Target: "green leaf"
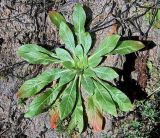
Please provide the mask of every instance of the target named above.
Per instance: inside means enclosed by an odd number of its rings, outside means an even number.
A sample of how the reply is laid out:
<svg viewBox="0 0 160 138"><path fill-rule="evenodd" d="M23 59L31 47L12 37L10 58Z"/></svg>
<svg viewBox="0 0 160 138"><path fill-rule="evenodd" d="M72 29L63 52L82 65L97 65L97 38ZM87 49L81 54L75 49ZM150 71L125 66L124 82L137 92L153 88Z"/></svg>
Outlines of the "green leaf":
<svg viewBox="0 0 160 138"><path fill-rule="evenodd" d="M81 4L79 4L79 3L75 5L73 13L73 23L75 30L75 32L78 38L78 40L80 43L78 44L81 44L81 41L82 35L81 35L84 31L85 33L85 27L84 29L86 19L86 15L84 10Z"/></svg>
<svg viewBox="0 0 160 138"><path fill-rule="evenodd" d="M17 94L17 97L23 98L27 98L32 96L34 95L43 89L43 88L54 80L58 79L59 77L59 75L58 75L61 71L61 69L51 69L46 71L34 78L26 81L20 88Z"/></svg>
<svg viewBox="0 0 160 138"><path fill-rule="evenodd" d="M80 35L82 35L81 39L81 43L84 49L84 53L87 54L91 47L92 41L92 39L89 33L87 32L85 32Z"/></svg>
<svg viewBox="0 0 160 138"><path fill-rule="evenodd" d="M43 65L54 63L56 60L54 53L51 52L35 44L25 44L18 48L17 54L25 60L33 64L45 64Z"/></svg>
<svg viewBox="0 0 160 138"><path fill-rule="evenodd" d="M65 69L56 69L58 70L56 74L56 78L60 78L61 77L65 74L69 72L71 70Z"/></svg>
<svg viewBox="0 0 160 138"><path fill-rule="evenodd" d="M76 99L76 91L77 93L76 88L76 82L75 80L71 82L68 87L64 90L60 105L60 116L61 120L65 119L72 111L75 105Z"/></svg>
<svg viewBox="0 0 160 138"><path fill-rule="evenodd" d="M67 69L73 69L74 67L74 63L70 61L66 61L62 62L63 66Z"/></svg>
<svg viewBox="0 0 160 138"><path fill-rule="evenodd" d="M88 99L88 101L87 114L89 123L91 126L92 128L93 126L93 130L97 132L97 131L101 131L103 126L103 117L101 112L97 106L95 100L96 102L96 99L94 95L92 97L91 95Z"/></svg>
<svg viewBox="0 0 160 138"><path fill-rule="evenodd" d="M61 88L62 87L56 87L58 88L53 88L47 91L43 94L41 96L37 97L33 100L29 106L27 113L25 113L25 117L30 118L35 116L43 112L44 110L45 109L51 105L56 99Z"/></svg>
<svg viewBox="0 0 160 138"><path fill-rule="evenodd" d="M158 9L158 11L156 15L155 21L154 22L153 27L156 28L160 29L160 9ZM153 16L153 15L152 14L152 16Z"/></svg>
<svg viewBox="0 0 160 138"><path fill-rule="evenodd" d="M107 90L111 95L113 99L118 105L120 109L120 110L125 111L131 111L133 107L130 100L129 99L124 93L115 87L113 87L107 83L104 83L104 85Z"/></svg>
<svg viewBox="0 0 160 138"><path fill-rule="evenodd" d="M67 51L64 49L60 48L56 48L56 53L57 57L63 61L72 61L73 60L71 56L68 51Z"/></svg>
<svg viewBox="0 0 160 138"><path fill-rule="evenodd" d="M79 95L77 104L75 109L71 117L71 120L68 127L69 132L73 132L71 131L76 128L80 134L83 130L84 126L83 114L83 110L81 96Z"/></svg>
<svg viewBox="0 0 160 138"><path fill-rule="evenodd" d="M83 56L83 49L81 45L77 45L75 50L75 54L80 60Z"/></svg>
<svg viewBox="0 0 160 138"><path fill-rule="evenodd" d="M50 13L48 14L51 21L58 29L59 27L61 22L66 22L65 18L59 13L55 11L50 11L52 12L48 12Z"/></svg>
<svg viewBox="0 0 160 138"><path fill-rule="evenodd" d="M138 41L130 40L125 40L127 41L122 41L119 43L118 44L116 48L110 53L114 54L118 54L123 55L135 52L143 48L144 48L144 44L142 42Z"/></svg>
<svg viewBox="0 0 160 138"><path fill-rule="evenodd" d="M145 18L153 28L159 29L160 27L160 9L158 9L156 16L154 16L152 10L154 9L149 10L145 15ZM154 19L154 22L151 21Z"/></svg>
<svg viewBox="0 0 160 138"><path fill-rule="evenodd" d="M111 35L113 36L109 36L102 41L99 46L95 51L93 54L93 55L90 56L89 59L93 58L93 60L98 57L104 56L105 55L111 52L116 46L120 38L120 36L118 35Z"/></svg>
<svg viewBox="0 0 160 138"><path fill-rule="evenodd" d="M89 58L88 63L90 67L95 67L99 65L102 60L102 57L96 57L92 58Z"/></svg>
<svg viewBox="0 0 160 138"><path fill-rule="evenodd" d="M96 86L95 91L95 93L97 102L102 109L106 112L114 116L117 116L117 113L115 104L111 96L107 90L99 83L95 81L94 84L95 82L95 88Z"/></svg>
<svg viewBox="0 0 160 138"><path fill-rule="evenodd" d="M88 68L88 59L87 55L84 55L82 59L81 60L82 64L84 69Z"/></svg>
<svg viewBox="0 0 160 138"><path fill-rule="evenodd" d="M107 80L107 81L112 80L118 77L118 75L112 68L108 67L96 67L98 68L93 68L93 69L96 74L100 79Z"/></svg>
<svg viewBox="0 0 160 138"><path fill-rule="evenodd" d="M87 77L96 77L96 75L94 71L90 68L86 68L88 69L85 69L83 74Z"/></svg>
<svg viewBox="0 0 160 138"><path fill-rule="evenodd" d="M81 84L85 91L86 92L90 95L93 95L94 93L95 86L94 85L92 78L88 77L84 75L83 75L81 80Z"/></svg>
<svg viewBox="0 0 160 138"><path fill-rule="evenodd" d="M153 68L153 63L151 61L147 61L147 67L150 74L152 72L154 67Z"/></svg>
<svg viewBox="0 0 160 138"><path fill-rule="evenodd" d="M156 15L156 20L160 20L160 9L158 9L158 11Z"/></svg>
<svg viewBox="0 0 160 138"><path fill-rule="evenodd" d="M74 53L75 49L75 43L73 34L69 27L68 27L66 23L63 22L60 24L60 28L59 33L60 37L63 41L65 43L65 47L73 53Z"/></svg>
<svg viewBox="0 0 160 138"><path fill-rule="evenodd" d="M59 82L59 86L61 86L71 81L72 79L73 81L73 77L74 78L76 74L75 71L67 69L62 73L61 73Z"/></svg>

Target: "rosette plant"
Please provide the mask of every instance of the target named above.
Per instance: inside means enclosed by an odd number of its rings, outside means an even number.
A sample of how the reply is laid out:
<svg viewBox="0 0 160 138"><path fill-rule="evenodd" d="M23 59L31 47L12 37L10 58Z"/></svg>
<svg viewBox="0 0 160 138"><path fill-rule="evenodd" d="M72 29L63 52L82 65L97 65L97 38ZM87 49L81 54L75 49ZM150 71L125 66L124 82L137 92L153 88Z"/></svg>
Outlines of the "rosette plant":
<svg viewBox="0 0 160 138"><path fill-rule="evenodd" d="M104 114L109 114L117 117L117 109L124 111L128 111L132 110L132 104L127 96L117 88L110 84L110 81L118 77L118 75L115 70L110 67L99 65L107 55L116 54L124 55L141 49L145 46L141 42L132 40L120 41L120 35L107 36L92 53L90 51L92 44L91 35L85 31L86 14L81 4L76 4L73 11L73 23L75 35L74 35L63 16L59 13L55 11L48 12L51 22L59 29L59 36L66 46L63 48L56 48L54 52L49 51L42 47L35 44L26 44L19 47L17 54L30 63L35 64L41 64L45 65L52 64L56 64L56 67L46 71L34 78L26 81L20 88L17 94L18 98L25 99L34 96L33 101L29 104L28 110L25 114L25 117L31 118L45 111L50 109L51 123L52 128L55 128L61 125L66 127L69 132L76 131L80 133L84 130L84 125L87 126L88 124L96 131L102 130ZM89 120L84 122L84 117ZM53 81L55 85L48 85L52 83ZM48 88L45 86L51 86Z"/></svg>

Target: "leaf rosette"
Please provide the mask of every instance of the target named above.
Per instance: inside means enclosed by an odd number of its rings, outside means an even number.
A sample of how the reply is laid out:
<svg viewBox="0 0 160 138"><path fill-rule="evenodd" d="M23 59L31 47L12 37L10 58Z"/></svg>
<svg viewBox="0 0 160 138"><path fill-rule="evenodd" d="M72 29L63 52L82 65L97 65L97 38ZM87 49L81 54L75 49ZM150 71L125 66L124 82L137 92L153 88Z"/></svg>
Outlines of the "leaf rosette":
<svg viewBox="0 0 160 138"><path fill-rule="evenodd" d="M109 36L102 41L92 54L90 54L90 50L92 45L92 41L90 33L85 31L86 14L81 4L76 4L74 8L73 15L73 24L74 28L75 36L73 34L64 17L59 13L54 11L49 13L50 20L59 30L59 35L65 45L65 48L56 48L54 52L51 52L42 47L35 44L25 44L19 48L17 54L24 59L29 62L33 64L41 64L45 65L50 64L60 64L59 68L54 68L46 71L36 77L32 79L28 80L22 85L17 94L18 97L24 99L38 94L43 91L41 95L36 97L31 103L28 108L28 110L25 115L25 117L31 118L45 111L50 108L52 109L51 121L52 123L51 125L53 129L58 126L62 122L66 119L69 120L67 125L69 133L75 130L81 133L84 128L84 115L86 112L90 126L96 131L102 130L103 119L105 114L107 113L114 116L117 116L117 108L123 111L128 111L132 110L132 105L128 97L121 91L115 87L111 85L108 82L118 77L118 75L113 68L100 65L102 58L107 56L109 54L118 54L123 55L137 51L143 48L144 46L141 42L137 41L130 40L124 41L120 41L120 35L115 35ZM50 89L44 90L45 86L56 81L56 85L53 85Z"/></svg>

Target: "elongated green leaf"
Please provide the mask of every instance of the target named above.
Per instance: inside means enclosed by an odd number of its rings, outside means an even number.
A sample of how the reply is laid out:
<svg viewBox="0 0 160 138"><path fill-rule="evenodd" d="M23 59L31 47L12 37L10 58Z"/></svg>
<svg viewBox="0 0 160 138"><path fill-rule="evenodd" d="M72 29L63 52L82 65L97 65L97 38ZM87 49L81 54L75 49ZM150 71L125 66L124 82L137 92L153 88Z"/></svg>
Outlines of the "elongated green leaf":
<svg viewBox="0 0 160 138"><path fill-rule="evenodd" d="M48 14L51 21L58 29L59 27L61 22L66 22L65 18L59 13L55 11L50 11L52 12L48 12L50 13Z"/></svg>
<svg viewBox="0 0 160 138"><path fill-rule="evenodd" d="M71 81L72 79L73 81L73 77L74 78L76 74L75 75L75 71L74 71L67 69L62 73L61 73L59 82L59 86L61 86Z"/></svg>
<svg viewBox="0 0 160 138"><path fill-rule="evenodd" d="M100 79L107 80L107 81L112 80L118 77L118 75L112 68L108 67L96 67L98 68L93 68L93 69L96 74Z"/></svg>
<svg viewBox="0 0 160 138"><path fill-rule="evenodd" d="M84 52L82 46L81 45L77 45L75 51L76 58L75 56L74 61L76 69L77 68L85 68L87 65L89 63L85 60L87 60L84 56Z"/></svg>
<svg viewBox="0 0 160 138"><path fill-rule="evenodd" d="M95 88L96 86L95 91L95 93L97 102L102 109L106 112L114 116L117 116L117 113L115 104L110 94L109 93L100 83L96 82L95 83Z"/></svg>
<svg viewBox="0 0 160 138"><path fill-rule="evenodd" d="M152 62L148 60L147 63L147 67L150 74L153 70L153 63Z"/></svg>
<svg viewBox="0 0 160 138"><path fill-rule="evenodd" d="M118 44L116 48L110 53L114 54L118 54L123 55L135 52L143 48L144 48L144 44L142 42L138 41L130 40L125 40L127 41L122 41L119 43Z"/></svg>
<svg viewBox="0 0 160 138"><path fill-rule="evenodd" d="M65 119L72 111L75 104L76 98L76 81L72 81L66 89L64 90L62 99L60 105L60 116L61 120Z"/></svg>
<svg viewBox="0 0 160 138"><path fill-rule="evenodd" d="M60 78L65 74L70 71L67 69L55 69L58 70L56 74L56 78Z"/></svg>
<svg viewBox="0 0 160 138"><path fill-rule="evenodd" d="M86 69L89 67L88 63L88 59L87 55L84 55L82 59L83 68Z"/></svg>
<svg viewBox="0 0 160 138"><path fill-rule="evenodd" d="M98 132L96 131L101 131L103 126L103 118L102 114L99 109L98 109L96 104L95 101L96 101L95 96L92 96L88 98L88 101L87 114L89 122L89 123L91 126L92 128L93 126L94 131Z"/></svg>
<svg viewBox="0 0 160 138"><path fill-rule="evenodd" d="M71 56L68 51L67 51L64 49L60 48L56 48L56 53L57 57L63 61L72 61L73 60Z"/></svg>
<svg viewBox="0 0 160 138"><path fill-rule="evenodd" d="M81 34L82 38L81 36L81 43L84 49L84 53L87 54L91 47L92 41L92 39L89 33L87 32L85 32Z"/></svg>
<svg viewBox="0 0 160 138"><path fill-rule="evenodd" d="M101 42L99 46L95 51L93 54L93 55L90 56L90 60L91 58L95 59L95 58L103 56L111 52L116 46L120 38L120 36L118 35L111 35L113 36L109 36Z"/></svg>
<svg viewBox="0 0 160 138"><path fill-rule="evenodd" d="M120 109L120 110L125 111L131 111L133 107L130 100L129 99L125 94L115 87L113 87L107 83L104 83L105 88L109 91L113 99L118 105Z"/></svg>
<svg viewBox="0 0 160 138"><path fill-rule="evenodd" d="M76 4L75 8L74 6L73 17L73 23L75 30L75 32L78 38L78 40L80 43L78 44L81 44L81 41L82 35L81 35L84 31L85 33L85 27L84 29L86 18L86 16L85 11L84 11L82 6L80 5L82 4Z"/></svg>
<svg viewBox="0 0 160 138"><path fill-rule="evenodd" d="M83 56L83 52L84 54L83 49L81 45L77 45L75 50L75 54L80 60Z"/></svg>
<svg viewBox="0 0 160 138"><path fill-rule="evenodd" d="M58 88L53 88L47 91L43 94L41 96L37 97L33 100L29 106L27 113L26 112L25 117L30 118L35 116L43 112L44 110L45 109L51 105L56 99L59 92L61 88L62 87L56 87Z"/></svg>
<svg viewBox="0 0 160 138"><path fill-rule="evenodd" d="M86 68L88 69L85 69L83 74L87 77L96 77L96 75L94 71L90 68Z"/></svg>
<svg viewBox="0 0 160 138"><path fill-rule="evenodd" d="M69 69L73 69L74 67L74 62L73 64L74 60L73 62L69 61L64 61L63 63L62 61L62 66L63 64L64 68Z"/></svg>
<svg viewBox="0 0 160 138"><path fill-rule="evenodd" d="M48 70L44 72L40 75L39 75L36 77L32 79L26 81L20 88L17 94L18 97L21 98L27 98L32 96L40 91L47 85L54 80L58 79L59 78L59 74L61 71L61 69L52 69Z"/></svg>
<svg viewBox="0 0 160 138"><path fill-rule="evenodd" d="M160 27L160 9L158 9L158 11L156 15L155 20L153 26L154 28L159 29ZM152 16L153 16L153 15L152 14Z"/></svg>
<svg viewBox="0 0 160 138"><path fill-rule="evenodd" d="M92 78L88 77L87 77L84 75L83 74L81 81L82 87L84 88L85 92L86 92L90 95L93 95L94 93L95 86L94 85Z"/></svg>
<svg viewBox="0 0 160 138"><path fill-rule="evenodd" d="M160 28L160 10L159 8L155 16L154 13L153 15L152 9L148 11L145 15L145 20L149 22L149 23L153 28L158 29ZM152 21L153 19L154 17L154 22Z"/></svg>
<svg viewBox="0 0 160 138"><path fill-rule="evenodd" d="M89 62L88 60L89 67L95 67L99 65L102 60L102 57L95 57L93 58L89 58Z"/></svg>
<svg viewBox="0 0 160 138"><path fill-rule="evenodd" d="M73 54L75 50L75 43L73 34L69 27L68 27L66 23L62 22L61 21L59 33L60 37L63 41L65 44L66 48L72 52Z"/></svg>
<svg viewBox="0 0 160 138"><path fill-rule="evenodd" d="M17 54L25 60L33 64L50 64L55 62L56 60L54 53L51 52L35 44L25 44L18 48Z"/></svg>
<svg viewBox="0 0 160 138"><path fill-rule="evenodd" d="M75 109L71 117L71 120L68 127L69 132L72 132L73 129L79 130L78 131L80 134L83 130L84 126L83 113L83 109L82 105L81 96L79 95L77 104Z"/></svg>
<svg viewBox="0 0 160 138"><path fill-rule="evenodd" d="M160 9L158 9L158 11L156 15L156 21L159 20L160 20Z"/></svg>

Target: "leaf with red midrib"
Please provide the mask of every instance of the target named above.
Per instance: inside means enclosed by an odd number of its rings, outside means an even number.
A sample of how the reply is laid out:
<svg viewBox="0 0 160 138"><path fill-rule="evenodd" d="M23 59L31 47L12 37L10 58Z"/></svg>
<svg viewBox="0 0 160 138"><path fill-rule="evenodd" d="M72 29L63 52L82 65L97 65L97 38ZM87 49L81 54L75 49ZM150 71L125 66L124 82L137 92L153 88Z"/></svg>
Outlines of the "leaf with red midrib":
<svg viewBox="0 0 160 138"><path fill-rule="evenodd" d="M103 124L103 117L101 113L100 112L100 111L96 106L94 102L96 100L92 99L95 98L93 96L89 98L88 101L88 108L87 113L89 121L89 123L95 132L98 132L102 130Z"/></svg>
<svg viewBox="0 0 160 138"><path fill-rule="evenodd" d="M93 128L95 132L98 132L102 130L103 122L103 116L98 112L94 112L91 120L91 123L90 123Z"/></svg>
<svg viewBox="0 0 160 138"><path fill-rule="evenodd" d="M21 95L19 91L16 93L16 97L18 98L22 96Z"/></svg>
<svg viewBox="0 0 160 138"><path fill-rule="evenodd" d="M51 21L58 29L59 27L61 22L66 22L65 18L59 13L56 11L49 11L49 13L48 14Z"/></svg>
<svg viewBox="0 0 160 138"><path fill-rule="evenodd" d="M57 123L60 117L59 118L59 113L55 111L52 111L50 119L50 124L52 129L53 127L53 129L57 128Z"/></svg>

